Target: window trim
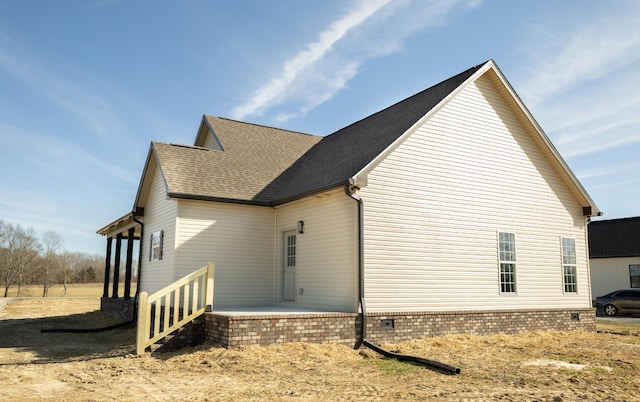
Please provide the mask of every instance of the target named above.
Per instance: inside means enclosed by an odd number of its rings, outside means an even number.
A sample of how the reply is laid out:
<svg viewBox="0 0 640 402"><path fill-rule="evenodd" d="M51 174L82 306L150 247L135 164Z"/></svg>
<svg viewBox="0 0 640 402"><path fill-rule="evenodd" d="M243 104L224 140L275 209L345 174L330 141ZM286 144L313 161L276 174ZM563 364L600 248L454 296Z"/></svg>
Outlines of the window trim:
<svg viewBox="0 0 640 402"><path fill-rule="evenodd" d="M164 230L160 230L150 234L149 243L149 261L162 260L163 258L163 250Z"/></svg>
<svg viewBox="0 0 640 402"><path fill-rule="evenodd" d="M497 250L498 272L498 287L500 295L517 295L518 291L517 276L517 255L518 255L516 243L516 235L515 231L507 231L499 230L496 232ZM504 252L508 252L511 250L502 250L501 245L501 234L511 235L513 239L513 251L512 249L513 259L502 259ZM503 264L511 265L511 272L508 273L504 273L504 275L510 275L512 278L510 282L503 282ZM512 290L502 290L507 288L511 286Z"/></svg>
<svg viewBox="0 0 640 402"><path fill-rule="evenodd" d="M560 236L560 254L562 285L563 294L578 294L577 256L576 241L576 237L566 236ZM573 263L565 263L565 247L564 240L573 240L573 255L574 259ZM570 268L568 267L573 267L573 273L568 274L573 277L573 283L567 282L567 277L566 268ZM567 291L568 287L573 287L574 290L568 290Z"/></svg>
<svg viewBox="0 0 640 402"><path fill-rule="evenodd" d="M630 288L636 289L640 288L640 275L632 275L632 267L638 267L639 271L640 269L640 263L638 264L629 264L629 274ZM633 278L638 278L637 281L637 286L633 286L634 283Z"/></svg>

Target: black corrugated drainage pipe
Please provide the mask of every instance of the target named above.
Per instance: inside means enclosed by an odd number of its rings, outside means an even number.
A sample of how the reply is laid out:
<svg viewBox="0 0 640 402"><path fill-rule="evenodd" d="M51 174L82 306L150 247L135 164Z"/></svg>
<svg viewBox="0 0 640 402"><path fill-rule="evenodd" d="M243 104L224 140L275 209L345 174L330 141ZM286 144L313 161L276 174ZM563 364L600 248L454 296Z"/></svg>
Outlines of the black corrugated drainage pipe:
<svg viewBox="0 0 640 402"><path fill-rule="evenodd" d="M102 332L119 328L129 325L133 324L136 320L132 320L124 322L105 327L95 328L43 328L39 331L42 333L93 333Z"/></svg>
<svg viewBox="0 0 640 402"><path fill-rule="evenodd" d="M358 294L361 316L361 331L355 347L356 349L363 345L386 357L395 359L399 361L409 362L427 367L446 374L456 375L461 373L460 368L436 361L413 356L403 355L385 350L366 340L366 325L367 317L364 293L364 235L363 226L364 222L363 207L363 200L354 193L360 188L348 183L344 188L346 195L356 201L358 205L358 275L359 279Z"/></svg>
<svg viewBox="0 0 640 402"><path fill-rule="evenodd" d="M381 355L401 361L409 362L425 366L446 374L456 375L461 373L461 369L438 361L412 356L399 354L385 350L365 340L364 339L363 344Z"/></svg>

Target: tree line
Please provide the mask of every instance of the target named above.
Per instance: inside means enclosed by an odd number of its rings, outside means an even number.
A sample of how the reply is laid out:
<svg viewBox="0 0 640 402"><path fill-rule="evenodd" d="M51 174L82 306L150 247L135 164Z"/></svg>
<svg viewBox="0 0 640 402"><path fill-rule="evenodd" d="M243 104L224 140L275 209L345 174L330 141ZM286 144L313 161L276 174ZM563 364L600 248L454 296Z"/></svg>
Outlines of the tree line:
<svg viewBox="0 0 640 402"><path fill-rule="evenodd" d="M4 297L7 297L10 287L17 287L17 296L21 297L21 290L24 285L42 285L42 297L47 297L49 288L54 285L63 284L63 297L66 292L68 284L79 283L91 283L102 282L104 278L104 256L90 254L78 252L63 251L63 238L58 232L47 230L39 238L33 228L24 228L19 224L5 223L0 219L0 283L4 288Z"/></svg>

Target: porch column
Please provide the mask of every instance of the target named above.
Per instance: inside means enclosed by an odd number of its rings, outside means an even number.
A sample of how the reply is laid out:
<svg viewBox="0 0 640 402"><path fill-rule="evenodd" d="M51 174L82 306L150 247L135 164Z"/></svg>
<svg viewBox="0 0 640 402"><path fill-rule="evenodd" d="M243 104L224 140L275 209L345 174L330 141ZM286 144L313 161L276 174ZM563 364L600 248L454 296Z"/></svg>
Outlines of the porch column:
<svg viewBox="0 0 640 402"><path fill-rule="evenodd" d="M118 298L119 274L121 254L122 233L118 233L116 240L116 249L114 265L113 282L112 294L112 298L116 299Z"/></svg>
<svg viewBox="0 0 640 402"><path fill-rule="evenodd" d="M132 262L134 239L135 228L133 227L128 230L127 253L126 262L124 298L126 300L130 300L132 273Z"/></svg>
<svg viewBox="0 0 640 402"><path fill-rule="evenodd" d="M110 236L107 240L107 247L106 252L104 281L103 296L104 298L108 297L110 271L111 261L112 238Z"/></svg>

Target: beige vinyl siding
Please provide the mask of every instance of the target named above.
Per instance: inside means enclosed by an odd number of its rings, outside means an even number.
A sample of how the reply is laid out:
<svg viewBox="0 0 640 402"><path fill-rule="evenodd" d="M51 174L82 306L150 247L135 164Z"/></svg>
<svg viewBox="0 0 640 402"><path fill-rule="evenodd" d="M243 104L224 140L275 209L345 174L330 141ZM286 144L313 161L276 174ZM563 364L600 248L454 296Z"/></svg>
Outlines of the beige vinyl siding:
<svg viewBox="0 0 640 402"><path fill-rule="evenodd" d="M179 276L184 276L203 266L211 259L215 264L214 310L238 306L264 306L273 304L274 285L274 244L273 235L275 216L274 209L267 207L184 200L180 200L178 210L176 247L177 251L177 272Z"/></svg>
<svg viewBox="0 0 640 402"><path fill-rule="evenodd" d="M151 184L144 207L145 211L144 224L144 236L142 240L141 271L141 289L150 294L166 286L175 280L175 262L174 257L176 201L166 199L166 191L164 182L155 162L151 161L148 166L147 175L151 175ZM162 260L149 261L150 238L153 233L164 230Z"/></svg>
<svg viewBox="0 0 640 402"><path fill-rule="evenodd" d="M594 298L616 290L630 288L630 280L629 265L634 264L640 264L640 255L639 257L609 258L594 258L590 260L590 270L592 286L592 294Z"/></svg>
<svg viewBox="0 0 640 402"><path fill-rule="evenodd" d="M276 208L276 257L275 261L276 271L276 299L282 303L282 238L283 232L296 229L297 221L304 221L304 234L297 234L296 289L296 301L282 304L292 303L299 307L306 308L324 309L332 311L355 311L357 307L357 251L356 202L345 195L343 189L282 205Z"/></svg>
<svg viewBox="0 0 640 402"><path fill-rule="evenodd" d="M365 295L369 311L394 311L574 307L589 307L589 283L585 243L585 222L581 207L545 155L488 79L484 76L467 86L370 172L367 186L360 191L365 207ZM516 294L500 294L497 241L498 231L514 233L516 241ZM563 294L561 254L561 236L576 238L578 293Z"/></svg>
<svg viewBox="0 0 640 402"><path fill-rule="evenodd" d="M215 135L207 128L206 130L206 134L204 137L204 142L203 147L208 148L214 150L222 151L222 149L220 143Z"/></svg>

